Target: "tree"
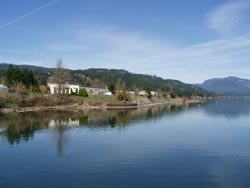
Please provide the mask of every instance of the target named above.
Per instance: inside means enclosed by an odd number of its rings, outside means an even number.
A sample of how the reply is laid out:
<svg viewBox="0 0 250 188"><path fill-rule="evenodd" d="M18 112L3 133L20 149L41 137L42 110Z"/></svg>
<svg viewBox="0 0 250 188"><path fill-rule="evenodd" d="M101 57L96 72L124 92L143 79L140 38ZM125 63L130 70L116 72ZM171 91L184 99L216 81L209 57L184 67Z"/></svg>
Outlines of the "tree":
<svg viewBox="0 0 250 188"><path fill-rule="evenodd" d="M62 85L66 83L71 81L71 76L69 72L65 69L64 69L62 65L63 61L60 57L57 61L56 66L56 68L53 74L49 79L49 82L53 83L58 84L58 92L59 90L58 94L60 94L62 89Z"/></svg>
<svg viewBox="0 0 250 188"><path fill-rule="evenodd" d="M119 91L120 90L121 91L122 90L126 90L126 84L122 79L118 79L115 86L115 89Z"/></svg>
<svg viewBox="0 0 250 188"><path fill-rule="evenodd" d="M176 94L174 93L170 93L170 97L174 99L176 98Z"/></svg>
<svg viewBox="0 0 250 188"><path fill-rule="evenodd" d="M152 97L151 90L149 89L146 90L147 94L147 96L150 100Z"/></svg>
<svg viewBox="0 0 250 188"><path fill-rule="evenodd" d="M128 101L130 100L130 96L126 89L126 84L122 79L118 79L116 83L115 88L117 92L117 96L116 94L118 100L123 101Z"/></svg>
<svg viewBox="0 0 250 188"><path fill-rule="evenodd" d="M112 82L108 87L109 91L113 94L115 94L115 86Z"/></svg>
<svg viewBox="0 0 250 188"><path fill-rule="evenodd" d="M35 87L36 85L37 87L37 82L34 77L34 75L32 71L27 69L28 68L25 68L21 70L21 74L22 78L21 79L23 80L21 80L23 84L24 84L27 89L30 89Z"/></svg>
<svg viewBox="0 0 250 188"><path fill-rule="evenodd" d="M41 85L39 88L40 92L43 94L44 94L48 93L48 89L45 85Z"/></svg>
<svg viewBox="0 0 250 188"><path fill-rule="evenodd" d="M14 82L17 86L17 83L21 81L21 77L22 78L20 69L17 67L12 66L14 65L10 65L7 70L6 73L6 82L8 86L14 85L13 84Z"/></svg>
<svg viewBox="0 0 250 188"><path fill-rule="evenodd" d="M131 98L129 93L124 89L122 90L118 90L117 95L116 95L118 100L123 101L130 101Z"/></svg>
<svg viewBox="0 0 250 188"><path fill-rule="evenodd" d="M14 66L10 65L7 70L6 73L6 82L8 86L13 86L13 84L14 84L16 88L19 83L24 85L26 88L27 89L33 89L37 87L37 82L32 71L27 69L28 68L21 69L16 66L17 67L12 67Z"/></svg>

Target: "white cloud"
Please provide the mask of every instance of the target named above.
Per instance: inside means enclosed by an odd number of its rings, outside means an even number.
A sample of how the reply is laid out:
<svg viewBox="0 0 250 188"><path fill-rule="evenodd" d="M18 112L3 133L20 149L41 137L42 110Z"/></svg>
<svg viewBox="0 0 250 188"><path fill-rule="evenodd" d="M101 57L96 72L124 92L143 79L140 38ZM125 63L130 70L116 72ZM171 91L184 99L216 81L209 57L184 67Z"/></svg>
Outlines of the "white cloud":
<svg viewBox="0 0 250 188"><path fill-rule="evenodd" d="M138 32L133 32L108 25L92 24L84 23L75 25L71 25L65 29L60 29L60 34L51 32L50 41L42 41L46 46L44 50L41 46L32 49L32 56L28 50L21 52L18 48L16 52L7 52L2 50L0 54L2 62L7 62L31 64L36 64L50 67L55 65L55 61L58 57L62 57L67 68L82 69L95 67L102 68L114 68L125 69L133 72L158 75L167 78L178 79L187 82L196 83L212 77L221 77L231 75L250 78L250 32L248 32L247 27L250 31L250 24L244 26L243 23L250 20L249 15L250 11L250 0L248 1L235 1L226 3L213 9L206 17L208 21L210 28L217 32L230 37L194 44L179 46L174 43L170 40L159 38L156 33L154 37ZM8 26L32 14L57 2L56 0L48 4L4 26L0 26L0 29ZM10 59L2 59L10 56L15 53L15 58L20 60Z"/></svg>
<svg viewBox="0 0 250 188"><path fill-rule="evenodd" d="M241 34L247 32L249 32L250 27L248 26L249 24L250 16L249 11L250 13L250 1L246 0L239 0L235 1L231 1L223 4L213 9L207 16L207 20L210 28L215 31L221 34L226 35L234 35Z"/></svg>
<svg viewBox="0 0 250 188"><path fill-rule="evenodd" d="M125 69L133 72L151 74L155 74L167 78L179 79L186 82L196 83L212 77L233 75L238 76L242 75L249 78L250 72L249 58L250 50L250 36L237 36L227 39L221 39L185 46L177 46L168 41L160 41L151 37L142 34L138 32L125 32L118 29L107 26L98 26L89 24L83 27L78 26L66 31L67 39L72 38L68 42L54 43L47 48L56 55L64 58L66 64L69 68L80 69L95 67L114 68ZM242 67L247 68L249 71L242 72Z"/></svg>

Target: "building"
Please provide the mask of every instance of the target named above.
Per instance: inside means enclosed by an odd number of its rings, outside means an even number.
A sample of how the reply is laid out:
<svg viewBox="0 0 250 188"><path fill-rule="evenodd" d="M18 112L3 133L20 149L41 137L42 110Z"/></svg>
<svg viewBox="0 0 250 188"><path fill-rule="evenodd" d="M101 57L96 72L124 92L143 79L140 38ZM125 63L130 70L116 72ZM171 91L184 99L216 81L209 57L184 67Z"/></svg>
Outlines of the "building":
<svg viewBox="0 0 250 188"><path fill-rule="evenodd" d="M133 95L137 94L133 91L129 91L129 94Z"/></svg>
<svg viewBox="0 0 250 188"><path fill-rule="evenodd" d="M106 88L91 87L80 87L80 89L82 88L86 89L87 93L90 95L112 95L112 93Z"/></svg>
<svg viewBox="0 0 250 188"><path fill-rule="evenodd" d="M157 92L153 91L150 92L152 96L157 96L159 94Z"/></svg>
<svg viewBox="0 0 250 188"><path fill-rule="evenodd" d="M0 93L8 93L8 87L2 84L0 84Z"/></svg>
<svg viewBox="0 0 250 188"><path fill-rule="evenodd" d="M147 93L144 89L143 91L140 91L138 92L139 96L148 96L148 91ZM157 96L158 94L158 93L154 91L150 91L151 95L153 96Z"/></svg>
<svg viewBox="0 0 250 188"><path fill-rule="evenodd" d="M107 96L112 96L112 92L108 91L104 94Z"/></svg>
<svg viewBox="0 0 250 188"><path fill-rule="evenodd" d="M48 86L51 94L70 94L73 93L71 92L78 93L80 88L79 85L67 84L62 84L60 88L59 89L59 84L48 83Z"/></svg>
<svg viewBox="0 0 250 188"><path fill-rule="evenodd" d="M142 91L140 91L138 92L139 96L146 96L147 94L148 93L144 90Z"/></svg>

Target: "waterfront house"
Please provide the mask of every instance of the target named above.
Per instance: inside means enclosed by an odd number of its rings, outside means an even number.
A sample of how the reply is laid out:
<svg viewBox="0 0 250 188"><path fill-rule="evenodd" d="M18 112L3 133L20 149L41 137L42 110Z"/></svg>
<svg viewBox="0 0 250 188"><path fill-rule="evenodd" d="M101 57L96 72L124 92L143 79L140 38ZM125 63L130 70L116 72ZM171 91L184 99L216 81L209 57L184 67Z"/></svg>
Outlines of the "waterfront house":
<svg viewBox="0 0 250 188"><path fill-rule="evenodd" d="M105 95L109 96L113 94L107 89L107 86L106 88L92 87L80 87L80 89L82 88L86 89L87 93L90 95Z"/></svg>
<svg viewBox="0 0 250 188"><path fill-rule="evenodd" d="M104 94L107 96L112 96L112 92L108 91Z"/></svg>
<svg viewBox="0 0 250 188"><path fill-rule="evenodd" d="M148 96L148 91L147 93L144 89L143 91L140 91L138 92L139 96ZM151 95L153 96L157 96L158 94L158 93L154 91L150 91Z"/></svg>
<svg viewBox="0 0 250 188"><path fill-rule="evenodd" d="M146 96L147 94L148 93L144 90L142 91L140 91L138 92L139 96Z"/></svg>
<svg viewBox="0 0 250 188"><path fill-rule="evenodd" d="M80 88L79 85L67 84L62 84L60 87L59 84L49 83L48 82L48 86L51 94L69 94L73 93L71 92L78 93Z"/></svg>

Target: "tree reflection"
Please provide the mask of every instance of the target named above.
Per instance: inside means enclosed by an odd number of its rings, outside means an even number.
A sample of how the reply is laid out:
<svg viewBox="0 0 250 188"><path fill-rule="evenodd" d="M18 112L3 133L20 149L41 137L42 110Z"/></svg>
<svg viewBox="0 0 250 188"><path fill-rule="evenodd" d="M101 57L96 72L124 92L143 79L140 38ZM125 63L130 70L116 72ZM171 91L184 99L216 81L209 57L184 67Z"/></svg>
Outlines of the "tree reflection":
<svg viewBox="0 0 250 188"><path fill-rule="evenodd" d="M27 142L33 138L34 136L35 131L43 129L48 128L48 125L44 119L42 120L36 118L36 116L30 116L28 113L27 115L21 114L9 114L11 115L3 116L0 119L0 123L1 121L0 127L4 127L3 130L0 134L6 137L9 143L12 145L15 143L19 144L22 141Z"/></svg>
<svg viewBox="0 0 250 188"><path fill-rule="evenodd" d="M55 133L53 137L56 141L57 153L59 156L63 156L64 151L67 144L69 140L69 138L67 134L67 129L68 129L64 124L60 123L58 124L57 125L55 129ZM59 122L61 122L60 120Z"/></svg>
<svg viewBox="0 0 250 188"><path fill-rule="evenodd" d="M6 137L6 138L10 145L17 144L21 142L27 142L31 140L35 137L37 131L45 129L53 133L52 136L55 141L58 155L63 156L66 147L69 142L69 137L68 130L73 127L83 127L92 129L99 128L103 128L107 129L111 128L122 129L126 126L126 127L133 126L135 121L146 121L160 118L167 115L176 114L182 112L183 107L173 107L169 105L157 105L159 106L145 107L137 109L115 110L109 110L101 109L97 110L77 111L54 111L34 112L14 114L6 114L0 116L0 136Z"/></svg>

